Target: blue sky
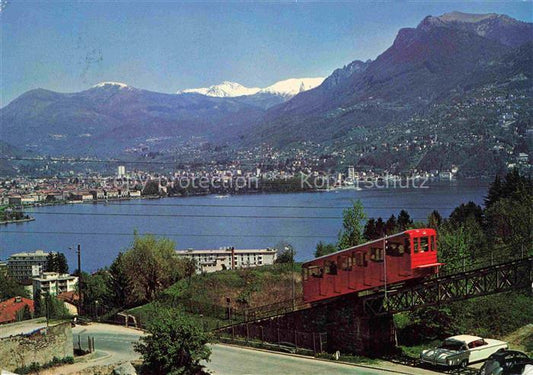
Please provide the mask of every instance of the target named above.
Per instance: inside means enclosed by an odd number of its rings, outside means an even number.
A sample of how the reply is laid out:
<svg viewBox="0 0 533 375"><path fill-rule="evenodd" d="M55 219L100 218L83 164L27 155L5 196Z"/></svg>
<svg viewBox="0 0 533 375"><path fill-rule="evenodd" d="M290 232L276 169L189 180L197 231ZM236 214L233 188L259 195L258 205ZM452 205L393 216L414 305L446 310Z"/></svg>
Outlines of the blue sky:
<svg viewBox="0 0 533 375"><path fill-rule="evenodd" d="M414 27L427 15L436 15L455 10L476 13L503 13L524 21L532 21L533 1L500 1L464 2L437 1L271 2L193 2L159 1L37 1L10 0L0 15L1 37L1 107L27 90L40 87L62 92L80 91L102 81L120 81L136 87L163 92L174 92L180 89L206 86L228 80L251 86L264 87L285 78L325 76L355 59L373 59L391 45L399 28Z"/></svg>

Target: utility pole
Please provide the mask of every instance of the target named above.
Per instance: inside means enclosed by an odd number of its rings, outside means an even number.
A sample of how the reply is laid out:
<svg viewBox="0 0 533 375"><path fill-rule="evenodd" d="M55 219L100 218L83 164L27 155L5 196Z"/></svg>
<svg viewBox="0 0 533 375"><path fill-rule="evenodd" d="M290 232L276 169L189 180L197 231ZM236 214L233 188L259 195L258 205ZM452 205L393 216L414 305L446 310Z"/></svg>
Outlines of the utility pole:
<svg viewBox="0 0 533 375"><path fill-rule="evenodd" d="M292 281L291 286L292 306L292 310L294 311L295 309L295 287L294 268L294 249L291 245L290 247L291 251L291 277Z"/></svg>
<svg viewBox="0 0 533 375"><path fill-rule="evenodd" d="M79 296L78 307L78 312L80 316L82 312L83 299L82 288L82 280L81 259L81 245L79 244L78 243L76 252L77 254L78 276L78 292ZM73 248L69 247L71 251L72 249Z"/></svg>

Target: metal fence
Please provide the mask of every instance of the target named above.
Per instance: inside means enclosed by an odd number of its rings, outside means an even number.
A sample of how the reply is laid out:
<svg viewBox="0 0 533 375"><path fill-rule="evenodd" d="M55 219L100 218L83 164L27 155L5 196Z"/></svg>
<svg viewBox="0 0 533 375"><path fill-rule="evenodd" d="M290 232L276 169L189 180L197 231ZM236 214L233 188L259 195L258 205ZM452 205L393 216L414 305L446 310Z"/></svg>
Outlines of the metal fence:
<svg viewBox="0 0 533 375"><path fill-rule="evenodd" d="M268 343L277 346L282 349L287 350L292 349L296 351L300 349L306 349L311 351L316 354L326 351L327 345L327 333L323 332L306 332L289 329L266 325L264 326L251 323L243 323L245 324L235 325L219 329L215 332L216 338L228 340L235 342L240 342L244 341L250 343L254 342L264 344Z"/></svg>

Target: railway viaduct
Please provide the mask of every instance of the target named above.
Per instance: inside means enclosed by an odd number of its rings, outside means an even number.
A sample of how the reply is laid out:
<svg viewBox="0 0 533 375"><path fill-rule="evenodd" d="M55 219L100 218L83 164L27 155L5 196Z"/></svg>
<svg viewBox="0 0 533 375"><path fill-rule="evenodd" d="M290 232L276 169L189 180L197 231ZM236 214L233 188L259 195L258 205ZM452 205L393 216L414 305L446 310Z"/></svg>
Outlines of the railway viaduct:
<svg viewBox="0 0 533 375"><path fill-rule="evenodd" d="M533 255L522 258L478 266L430 278L417 285L392 285L368 292L345 295L312 305L290 301L273 305L264 306L249 311L242 322L219 328L218 333L242 337L248 340L258 340L274 343L287 342L297 346L317 351L352 353L369 355L382 354L395 348L395 330L392 317L394 313L412 310L419 307L436 305L509 291L524 290L532 291L533 279Z"/></svg>

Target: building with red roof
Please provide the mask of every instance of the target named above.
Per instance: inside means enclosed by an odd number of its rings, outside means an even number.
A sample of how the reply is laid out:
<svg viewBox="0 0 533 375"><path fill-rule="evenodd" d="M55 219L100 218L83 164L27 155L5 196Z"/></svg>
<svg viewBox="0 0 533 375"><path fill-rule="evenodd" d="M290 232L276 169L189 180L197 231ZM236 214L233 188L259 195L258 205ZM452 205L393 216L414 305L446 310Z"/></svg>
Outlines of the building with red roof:
<svg viewBox="0 0 533 375"><path fill-rule="evenodd" d="M34 310L34 301L27 298L21 297L14 297L7 300L0 302L0 324L4 324L9 323L16 322L18 316L22 316L23 312L25 306L28 306L30 313L33 314Z"/></svg>

